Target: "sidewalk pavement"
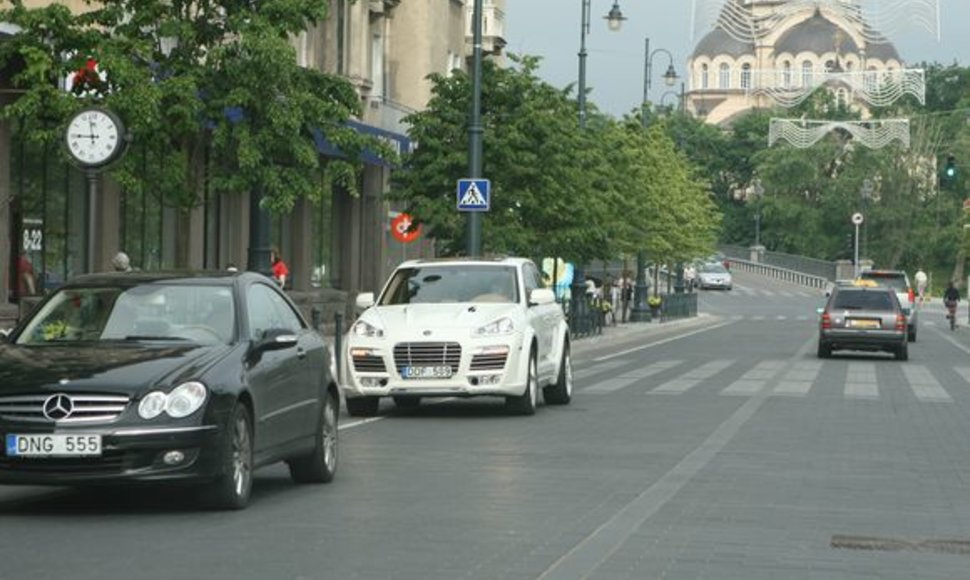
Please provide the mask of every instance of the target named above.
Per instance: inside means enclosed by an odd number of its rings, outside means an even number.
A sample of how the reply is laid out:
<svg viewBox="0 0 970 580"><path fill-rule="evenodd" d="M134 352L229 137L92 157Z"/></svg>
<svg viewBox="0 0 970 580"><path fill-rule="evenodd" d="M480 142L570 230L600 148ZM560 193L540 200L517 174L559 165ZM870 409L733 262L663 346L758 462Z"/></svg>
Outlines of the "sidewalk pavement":
<svg viewBox="0 0 970 580"><path fill-rule="evenodd" d="M700 313L694 317L661 322L657 321L647 322L633 322L621 323L614 326L604 326L601 334L574 338L571 343L572 355L602 354L643 343L659 338L675 335L692 330L712 326L723 320L722 317Z"/></svg>

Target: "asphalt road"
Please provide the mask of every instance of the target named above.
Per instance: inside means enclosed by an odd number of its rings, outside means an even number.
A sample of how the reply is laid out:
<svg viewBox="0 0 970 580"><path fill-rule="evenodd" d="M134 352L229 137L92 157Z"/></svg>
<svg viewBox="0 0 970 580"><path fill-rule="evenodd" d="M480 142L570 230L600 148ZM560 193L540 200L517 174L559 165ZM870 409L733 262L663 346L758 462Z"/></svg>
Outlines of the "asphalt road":
<svg viewBox="0 0 970 580"><path fill-rule="evenodd" d="M571 406L541 408L535 417L507 417L499 400L443 401L403 413L388 405L378 418L364 421L343 417L340 470L334 484L296 487L282 466L258 472L250 509L229 513L199 511L181 492L145 489L81 492L69 489L0 488L0 579L383 579L568 579L936 579L967 578L970 561L970 329L965 321L954 333L945 328L941 305L930 303L922 313L918 341L910 346L910 360L901 364L887 355L838 354L824 362L816 358L816 309L824 300L819 292L737 273L733 292L702 292L700 318L662 325L625 325L574 345L576 392Z"/></svg>

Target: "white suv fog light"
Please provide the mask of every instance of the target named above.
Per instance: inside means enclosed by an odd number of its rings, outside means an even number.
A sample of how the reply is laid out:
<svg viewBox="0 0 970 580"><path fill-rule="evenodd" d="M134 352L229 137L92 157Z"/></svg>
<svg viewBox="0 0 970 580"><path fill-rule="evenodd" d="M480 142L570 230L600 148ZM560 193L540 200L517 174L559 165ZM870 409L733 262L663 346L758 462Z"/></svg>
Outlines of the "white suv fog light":
<svg viewBox="0 0 970 580"><path fill-rule="evenodd" d="M498 374L492 375L486 375L480 376L478 381L480 385L494 385L499 383L502 375Z"/></svg>
<svg viewBox="0 0 970 580"><path fill-rule="evenodd" d="M384 382L381 378L368 377L364 377L359 379L363 387L373 388L383 386Z"/></svg>

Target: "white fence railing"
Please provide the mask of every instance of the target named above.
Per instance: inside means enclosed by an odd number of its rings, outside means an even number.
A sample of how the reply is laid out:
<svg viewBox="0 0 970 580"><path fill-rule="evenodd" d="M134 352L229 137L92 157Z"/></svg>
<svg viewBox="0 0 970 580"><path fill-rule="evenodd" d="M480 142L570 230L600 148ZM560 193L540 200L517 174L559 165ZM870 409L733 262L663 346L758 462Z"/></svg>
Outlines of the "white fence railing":
<svg viewBox="0 0 970 580"><path fill-rule="evenodd" d="M745 272L749 272L795 284L819 289L823 289L830 283L828 279L823 277L761 263L754 262L732 258L728 258L732 269Z"/></svg>

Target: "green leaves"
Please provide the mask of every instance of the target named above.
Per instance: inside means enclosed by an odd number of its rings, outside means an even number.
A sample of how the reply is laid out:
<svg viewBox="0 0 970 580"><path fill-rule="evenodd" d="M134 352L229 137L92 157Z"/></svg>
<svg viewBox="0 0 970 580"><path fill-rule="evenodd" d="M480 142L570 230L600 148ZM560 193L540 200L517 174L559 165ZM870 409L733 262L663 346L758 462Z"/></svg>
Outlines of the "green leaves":
<svg viewBox="0 0 970 580"><path fill-rule="evenodd" d="M346 121L359 112L359 98L347 80L299 65L290 38L326 18L328 0L273 0L255 3L227 0L105 0L76 15L60 4L27 10L21 0L16 0L0 16L23 30L0 46L0 62L22 65L13 82L25 93L0 113L29 125L24 132L34 139L53 143L61 139L61 124L71 112L94 101L113 109L124 119L133 139L130 154L111 170L126 187L155 190L167 205L185 209L197 204L206 183L215 194L254 190L265 192L267 208L286 212L300 196L320 197L324 170L313 139L320 131L347 156L331 171L339 181L354 184L360 151L366 148L389 155L386 147L346 126ZM76 96L60 89L59 84L94 58L105 78L107 91Z"/></svg>
<svg viewBox="0 0 970 580"><path fill-rule="evenodd" d="M509 55L514 67L501 69L486 61L483 71L484 176L492 181L491 211L484 216L483 246L486 252L536 256L562 256L579 262L611 258L648 247L656 257L710 248L717 217L704 189L662 131L652 132L649 138L639 126L600 116L590 104L586 129L579 130L576 104L567 92L540 81L535 74L540 62L537 57ZM409 213L427 225L444 252L456 255L464 251L464 216L456 211L455 182L468 174L468 147L467 125L470 106L471 83L467 75L458 73L448 77L432 74L433 96L427 110L410 116L411 137L421 145L406 161L406 171L395 176L393 196L407 204Z"/></svg>

